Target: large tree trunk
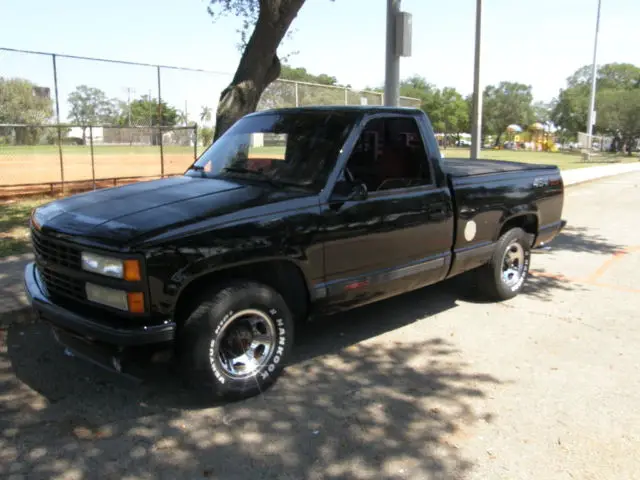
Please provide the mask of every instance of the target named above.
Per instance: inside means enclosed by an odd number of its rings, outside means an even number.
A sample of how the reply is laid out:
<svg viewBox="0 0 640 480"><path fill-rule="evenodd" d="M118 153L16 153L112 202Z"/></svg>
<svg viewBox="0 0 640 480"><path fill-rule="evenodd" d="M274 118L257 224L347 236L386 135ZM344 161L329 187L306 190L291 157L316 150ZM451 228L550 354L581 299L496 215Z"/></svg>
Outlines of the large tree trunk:
<svg viewBox="0 0 640 480"><path fill-rule="evenodd" d="M216 114L216 120L214 142L241 117L256 110L260 97L268 85L278 78L282 66L276 52L278 47L305 0L259 0L260 7L259 16L252 34L245 48L235 75L231 83L221 94Z"/></svg>
<svg viewBox="0 0 640 480"><path fill-rule="evenodd" d="M628 157L632 157L634 148L636 142L635 137L631 136L630 135L627 139L626 146L626 152Z"/></svg>

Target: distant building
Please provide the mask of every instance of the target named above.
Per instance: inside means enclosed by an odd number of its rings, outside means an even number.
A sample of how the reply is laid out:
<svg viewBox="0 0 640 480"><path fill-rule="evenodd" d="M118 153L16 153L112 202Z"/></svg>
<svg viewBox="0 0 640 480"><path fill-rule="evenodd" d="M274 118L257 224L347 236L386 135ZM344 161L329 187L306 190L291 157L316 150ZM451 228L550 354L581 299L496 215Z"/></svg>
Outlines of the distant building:
<svg viewBox="0 0 640 480"><path fill-rule="evenodd" d="M45 87L33 86L32 88L33 96L38 96L38 97L50 99L51 97L51 90L49 87Z"/></svg>

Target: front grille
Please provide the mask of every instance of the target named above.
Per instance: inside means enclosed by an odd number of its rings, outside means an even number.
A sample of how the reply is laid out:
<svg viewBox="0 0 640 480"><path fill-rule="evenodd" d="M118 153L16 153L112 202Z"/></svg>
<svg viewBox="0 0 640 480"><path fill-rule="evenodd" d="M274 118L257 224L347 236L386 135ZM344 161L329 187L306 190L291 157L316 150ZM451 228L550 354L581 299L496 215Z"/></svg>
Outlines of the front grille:
<svg viewBox="0 0 640 480"><path fill-rule="evenodd" d="M84 286L84 282L48 268L44 267L40 269L41 278L44 282L49 293L54 296L59 295L78 300L86 300L86 295Z"/></svg>
<svg viewBox="0 0 640 480"><path fill-rule="evenodd" d="M34 250L36 263L42 280L51 296L61 296L75 300L86 301L86 295L83 281L62 271L60 267L76 270L80 274L81 266L81 256L80 249L66 244L32 229L31 238Z"/></svg>
<svg viewBox="0 0 640 480"><path fill-rule="evenodd" d="M81 254L79 249L69 246L42 234L34 229L31 230L31 238L37 259L42 260L47 263L75 269L81 269Z"/></svg>

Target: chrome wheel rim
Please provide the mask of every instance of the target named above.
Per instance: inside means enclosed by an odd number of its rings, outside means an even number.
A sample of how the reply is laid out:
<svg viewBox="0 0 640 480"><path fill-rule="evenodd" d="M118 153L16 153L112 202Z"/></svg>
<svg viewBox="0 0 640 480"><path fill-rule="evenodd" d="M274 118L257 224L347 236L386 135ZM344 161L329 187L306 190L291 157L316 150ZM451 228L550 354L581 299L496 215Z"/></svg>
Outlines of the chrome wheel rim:
<svg viewBox="0 0 640 480"><path fill-rule="evenodd" d="M524 249L520 243L515 242L508 246L504 254L502 264L502 280L505 285L509 287L513 287L520 281L524 274L525 266L525 254Z"/></svg>
<svg viewBox="0 0 640 480"><path fill-rule="evenodd" d="M254 309L246 309L233 314L220 331L215 342L214 352L225 374L235 379L248 378L256 375L266 364L271 356L276 344L276 328L272 319L264 312Z"/></svg>

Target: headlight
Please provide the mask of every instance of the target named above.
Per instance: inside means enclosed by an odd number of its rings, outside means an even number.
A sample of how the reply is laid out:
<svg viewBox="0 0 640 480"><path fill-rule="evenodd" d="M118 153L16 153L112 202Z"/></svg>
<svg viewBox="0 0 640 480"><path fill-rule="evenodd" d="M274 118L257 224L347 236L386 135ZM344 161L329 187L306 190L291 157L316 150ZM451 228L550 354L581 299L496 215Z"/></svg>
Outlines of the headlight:
<svg viewBox="0 0 640 480"><path fill-rule="evenodd" d="M117 290L102 286L87 283L85 287L87 298L90 301L112 307L124 311L128 311L127 293L125 291Z"/></svg>
<svg viewBox="0 0 640 480"><path fill-rule="evenodd" d="M122 260L103 256L86 252L82 252L81 259L82 257L82 268L87 271L117 278L123 278L124 274L124 263Z"/></svg>
<svg viewBox="0 0 640 480"><path fill-rule="evenodd" d="M130 281L141 281L140 266L138 260L124 260L100 255L88 252L82 252L81 256L82 268L83 270L102 275L123 279Z"/></svg>
<svg viewBox="0 0 640 480"><path fill-rule="evenodd" d="M86 283L85 289L88 300L97 303L121 310L133 313L144 313L144 296L142 292L127 292L89 283Z"/></svg>

